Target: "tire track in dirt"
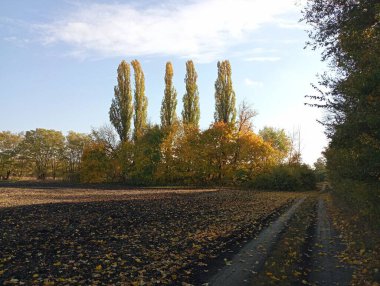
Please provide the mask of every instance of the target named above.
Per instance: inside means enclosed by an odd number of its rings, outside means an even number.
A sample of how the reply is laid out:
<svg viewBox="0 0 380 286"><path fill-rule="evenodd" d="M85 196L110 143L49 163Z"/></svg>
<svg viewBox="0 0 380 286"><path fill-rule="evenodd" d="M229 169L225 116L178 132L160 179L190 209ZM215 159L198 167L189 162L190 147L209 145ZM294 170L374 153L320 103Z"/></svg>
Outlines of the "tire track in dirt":
<svg viewBox="0 0 380 286"><path fill-rule="evenodd" d="M231 261L226 261L226 266L224 267L209 280L209 285L227 286L230 285L251 285L251 277L262 268L271 249L276 242L280 234L286 227L288 222L298 208L303 203L304 198L298 200L283 214L274 222L259 234L258 237L249 242L233 257Z"/></svg>
<svg viewBox="0 0 380 286"><path fill-rule="evenodd" d="M352 268L340 262L338 256L344 249L344 245L340 239L338 233L332 227L331 219L329 218L323 198L319 197L317 211L317 223L314 237L314 241L311 260L311 272L308 280L311 285L349 285L352 274Z"/></svg>

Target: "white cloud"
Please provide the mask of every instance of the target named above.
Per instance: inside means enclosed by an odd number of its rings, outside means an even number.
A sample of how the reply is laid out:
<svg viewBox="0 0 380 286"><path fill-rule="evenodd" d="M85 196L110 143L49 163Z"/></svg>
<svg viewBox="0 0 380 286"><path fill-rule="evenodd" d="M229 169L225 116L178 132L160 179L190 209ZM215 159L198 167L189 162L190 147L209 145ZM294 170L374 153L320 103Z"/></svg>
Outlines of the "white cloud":
<svg viewBox="0 0 380 286"><path fill-rule="evenodd" d="M282 58L278 57L265 56L261 57L254 57L246 58L245 61L249 61L250 62L254 61L259 62L275 62L280 60Z"/></svg>
<svg viewBox="0 0 380 286"><path fill-rule="evenodd" d="M263 87L264 83L263 85L263 82L257 81L247 78L245 78L244 81L245 85L249 86L250 87Z"/></svg>
<svg viewBox="0 0 380 286"><path fill-rule="evenodd" d="M76 12L66 15L59 21L37 26L43 34L45 44L65 43L72 47L73 53L81 55L122 56L166 55L190 58L205 62L213 60L221 56L229 49L248 40L254 31L266 24L284 25L279 20L281 16L298 10L293 0L196 0L186 4L172 1L167 5L158 5L145 7L128 4L94 4L78 6Z"/></svg>

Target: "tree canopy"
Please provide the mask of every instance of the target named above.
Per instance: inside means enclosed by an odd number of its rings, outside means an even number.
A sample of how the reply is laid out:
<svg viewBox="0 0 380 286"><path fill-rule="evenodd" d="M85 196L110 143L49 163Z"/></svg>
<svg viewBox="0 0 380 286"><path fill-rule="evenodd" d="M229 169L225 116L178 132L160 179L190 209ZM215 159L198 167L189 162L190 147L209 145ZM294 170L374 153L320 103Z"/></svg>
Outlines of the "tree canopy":
<svg viewBox="0 0 380 286"><path fill-rule="evenodd" d="M236 118L235 97L235 93L232 86L232 71L230 63L228 60L217 63L218 70L218 74L217 78L215 82L215 112L214 114L215 122L223 122L228 124L231 123L235 123Z"/></svg>
<svg viewBox="0 0 380 286"><path fill-rule="evenodd" d="M117 71L117 77L118 85L114 87L114 98L113 98L109 113L110 120L119 135L121 141L126 141L129 137L131 125L133 110L132 95L130 79L130 67L128 63L123 60L119 65Z"/></svg>
<svg viewBox="0 0 380 286"><path fill-rule="evenodd" d="M173 67L171 62L166 62L165 81L165 85L164 96L162 101L161 112L161 125L164 127L168 127L172 126L177 119L176 111L177 103L177 93L173 85L173 73L174 75Z"/></svg>
<svg viewBox="0 0 380 286"><path fill-rule="evenodd" d="M185 79L186 87L186 92L183 98L183 104L182 119L185 124L191 124L198 127L199 125L200 114L199 101L199 95L197 83L197 73L196 73L193 61L190 60L186 62L186 75Z"/></svg>
<svg viewBox="0 0 380 286"><path fill-rule="evenodd" d="M148 100L145 94L145 79L143 71L139 61L133 60L131 63L133 67L134 71L135 86L134 95L134 139L142 135L143 132L146 127L147 123L147 114Z"/></svg>

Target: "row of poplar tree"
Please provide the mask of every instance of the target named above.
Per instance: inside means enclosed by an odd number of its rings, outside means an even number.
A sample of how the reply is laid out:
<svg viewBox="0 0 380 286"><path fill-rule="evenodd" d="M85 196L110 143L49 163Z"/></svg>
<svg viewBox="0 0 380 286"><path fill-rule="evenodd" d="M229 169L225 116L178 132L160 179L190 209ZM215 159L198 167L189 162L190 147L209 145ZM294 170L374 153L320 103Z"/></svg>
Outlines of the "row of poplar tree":
<svg viewBox="0 0 380 286"><path fill-rule="evenodd" d="M147 123L147 110L148 102L145 92L145 82L143 70L139 62L135 60L130 63L134 71L134 91L131 86L131 67L125 60L121 62L117 70L117 84L114 88L114 95L109 112L110 120L113 126L107 126L92 130L91 134L82 134L70 131L66 137L59 131L39 128L22 134L13 134L9 132L0 132L0 175L6 179L12 176L24 177L34 175L39 179L50 177L86 183L123 182L132 185L209 185L213 184L234 185L253 185L264 188L283 189L312 188L314 184L314 174L307 165L302 165L300 155L295 148L291 137L287 136L284 130L266 127L255 134L251 120L257 113L244 102L236 110L234 93L231 77L231 67L229 61L217 62L218 74L215 84L215 106L214 121L205 131L199 128L200 113L196 71L192 61L186 62L186 92L183 98L182 119L176 116L177 94L173 85L173 67L169 61L166 65L164 95L161 108L161 125ZM132 119L134 127L132 131Z"/></svg>
<svg viewBox="0 0 380 286"><path fill-rule="evenodd" d="M143 71L140 64L136 59L131 62L134 72L134 102L132 99L131 76L130 64L123 60L118 67L117 72L117 85L114 89L114 96L109 113L111 122L119 135L121 141L125 141L129 139L131 131L131 127L132 117L134 123L133 140L142 134L147 126L147 110L148 100L145 94L145 80ZM223 122L227 124L234 124L236 119L235 94L232 86L231 71L231 66L228 60L217 63L218 75L215 85L215 122ZM182 123L199 127L200 112L199 101L199 93L197 83L197 74L192 60L186 61L186 74L185 78L186 92L183 97ZM161 127L164 128L170 127L178 121L176 113L177 101L177 93L173 83L173 67L171 62L166 62L165 85L164 95L161 108Z"/></svg>
<svg viewBox="0 0 380 286"><path fill-rule="evenodd" d="M215 83L215 106L214 121L207 130L200 130L199 125L200 114L197 75L193 61L186 61L186 92L183 97L182 121L176 116L177 93L173 85L173 67L170 62L166 62L164 95L161 107L161 125L148 125L147 120L147 106L148 102L145 92L144 74L139 61L135 60L131 62L134 72L134 89L132 93L130 65L125 61L121 62L117 70L117 85L114 89L114 96L109 112L110 120L121 140L116 149L106 142L97 143L84 150L81 174L81 180L89 182L97 181L120 180L133 184L180 184L184 185L211 184L240 184L255 183L265 188L292 189L303 187L313 188L314 175L306 165L302 165L300 155L294 148L291 140L284 131L266 127L257 134L253 130L252 119L257 113L243 102L237 111L235 104L236 99L231 77L231 66L228 60L217 62L218 74ZM131 129L132 117L134 125L133 133ZM274 177L269 176L275 170Z"/></svg>

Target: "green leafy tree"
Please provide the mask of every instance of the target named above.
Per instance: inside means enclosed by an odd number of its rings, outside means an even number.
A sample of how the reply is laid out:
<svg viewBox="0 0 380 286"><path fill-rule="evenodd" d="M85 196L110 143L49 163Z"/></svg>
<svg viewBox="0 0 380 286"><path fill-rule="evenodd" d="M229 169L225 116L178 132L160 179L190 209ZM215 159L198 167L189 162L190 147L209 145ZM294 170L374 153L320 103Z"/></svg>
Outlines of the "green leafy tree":
<svg viewBox="0 0 380 286"><path fill-rule="evenodd" d="M199 102L199 95L197 83L197 74L194 65L193 61L190 60L186 62L186 75L185 79L186 87L186 92L183 98L183 106L182 117L183 123L187 124L191 124L197 127L199 126L200 113Z"/></svg>
<svg viewBox="0 0 380 286"><path fill-rule="evenodd" d="M104 142L99 141L95 141L85 146L81 162L80 173L80 181L83 183L101 183L105 182L110 181L112 176L110 174L113 167L112 163L107 151L107 147Z"/></svg>
<svg viewBox="0 0 380 286"><path fill-rule="evenodd" d="M265 142L269 143L275 150L279 151L278 154L278 159L279 163L283 162L283 161L289 154L292 148L292 143L290 138L286 134L284 130L285 129L278 129L271 127L266 127L259 131L259 135L263 138Z"/></svg>
<svg viewBox="0 0 380 286"><path fill-rule="evenodd" d="M35 174L38 179L44 179L50 174L53 179L56 178L58 169L61 165L63 156L64 148L64 142L65 138L60 131L50 130L38 128L35 130L30 130L25 133L25 138L22 143L21 148L22 152L30 161L34 163L34 168Z"/></svg>
<svg viewBox="0 0 380 286"><path fill-rule="evenodd" d="M379 165L380 157L380 118L379 114L380 102L380 3L376 1L363 0L355 1L313 1L309 0L304 12L304 20L314 28L309 33L311 48L323 48L322 59L329 62L332 73L327 73L321 78L320 85L327 87L327 92L319 91L318 95L309 96L318 102L311 105L326 108L327 114L322 123L326 126L326 133L331 140L326 154L327 166L331 174L335 174L336 178L378 182L380 177Z"/></svg>
<svg viewBox="0 0 380 286"><path fill-rule="evenodd" d="M105 147L108 155L111 156L111 155L117 148L118 144L117 135L111 125L106 124L97 128L93 128L90 135L93 141L97 142L101 142Z"/></svg>
<svg viewBox="0 0 380 286"><path fill-rule="evenodd" d="M323 157L321 157L317 159L317 161L312 165L314 165L314 169L316 177L316 179L320 182L326 180L327 171L326 168L326 159Z"/></svg>
<svg viewBox="0 0 380 286"><path fill-rule="evenodd" d="M90 144L91 138L89 135L81 133L77 133L73 131L69 131L65 139L64 157L66 164L66 176L68 180L73 181L79 181L79 176L81 163L84 149L86 145Z"/></svg>
<svg viewBox="0 0 380 286"><path fill-rule="evenodd" d="M235 97L235 93L233 89L231 75L232 73L231 66L228 60L217 63L218 71L218 75L217 79L215 83L215 115L214 113L215 122L223 122L229 124L234 124L236 118Z"/></svg>
<svg viewBox="0 0 380 286"><path fill-rule="evenodd" d="M14 134L8 131L0 132L0 179L8 180L17 165L18 149L19 144L23 139L22 135L18 134Z"/></svg>
<svg viewBox="0 0 380 286"><path fill-rule="evenodd" d="M161 111L161 124L163 128L169 127L174 124L177 119L176 113L177 99L177 93L173 85L173 67L171 62L167 62L166 65L165 80L165 84L164 97L162 102Z"/></svg>
<svg viewBox="0 0 380 286"><path fill-rule="evenodd" d="M156 174L158 166L161 160L161 149L160 147L164 137L161 129L159 126L155 125L152 126L148 125L146 131L143 135L134 142L133 153L133 163L129 167L129 172L128 177L131 182L135 184L146 185L152 184L156 182Z"/></svg>
<svg viewBox="0 0 380 286"><path fill-rule="evenodd" d="M131 63L133 67L134 71L135 86L134 95L134 139L142 135L143 132L146 127L147 123L147 112L148 100L145 94L145 81L144 74L142 68L140 64L137 60L133 60Z"/></svg>
<svg viewBox="0 0 380 286"><path fill-rule="evenodd" d="M114 98L113 98L109 113L110 120L119 135L121 141L125 141L128 140L131 126L132 114L133 114L132 93L130 79L130 67L128 63L123 60L119 65L117 71L117 77L118 85L114 87Z"/></svg>

